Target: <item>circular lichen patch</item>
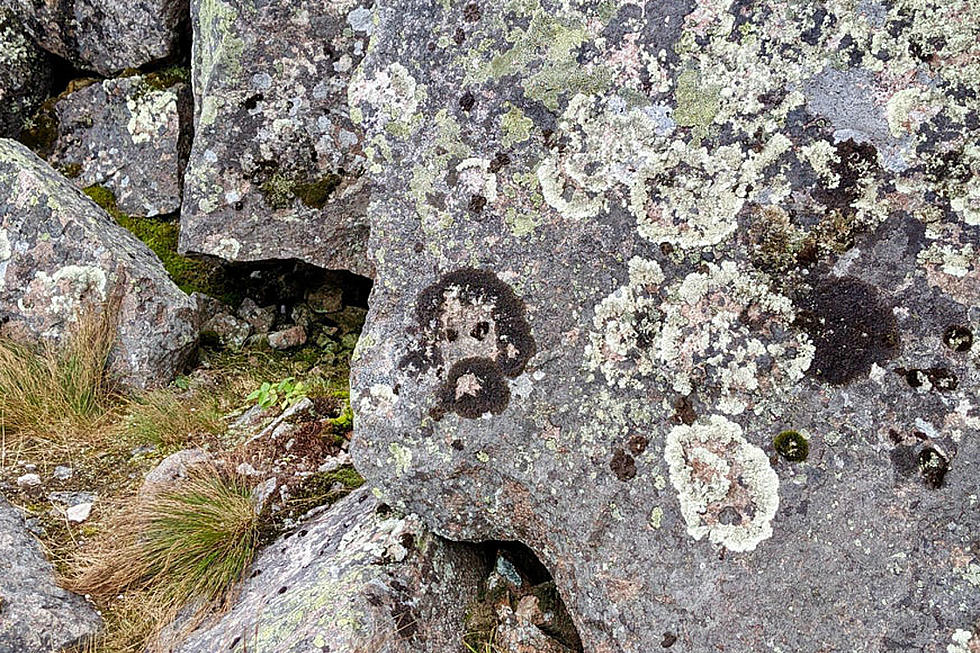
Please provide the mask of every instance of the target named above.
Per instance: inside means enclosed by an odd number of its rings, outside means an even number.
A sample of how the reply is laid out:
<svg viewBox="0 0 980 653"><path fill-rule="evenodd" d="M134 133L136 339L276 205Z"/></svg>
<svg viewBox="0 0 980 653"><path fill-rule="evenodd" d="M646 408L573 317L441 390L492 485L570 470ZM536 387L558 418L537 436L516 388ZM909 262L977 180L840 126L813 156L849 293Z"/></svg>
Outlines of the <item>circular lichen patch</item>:
<svg viewBox="0 0 980 653"><path fill-rule="evenodd" d="M775 449L782 457L791 462L802 462L807 459L809 452L809 443L807 438L797 431L793 430L787 430L780 433L774 438L773 443Z"/></svg>

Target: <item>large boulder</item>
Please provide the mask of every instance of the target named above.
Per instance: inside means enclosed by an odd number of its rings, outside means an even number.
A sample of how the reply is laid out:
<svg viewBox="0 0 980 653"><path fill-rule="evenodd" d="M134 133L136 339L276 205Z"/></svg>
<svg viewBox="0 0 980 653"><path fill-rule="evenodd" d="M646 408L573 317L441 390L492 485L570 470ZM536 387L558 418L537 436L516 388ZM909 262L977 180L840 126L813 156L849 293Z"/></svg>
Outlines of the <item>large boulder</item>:
<svg viewBox="0 0 980 653"><path fill-rule="evenodd" d="M417 516L394 514L364 487L267 547L248 571L240 593L229 612L201 626L180 643L162 648L180 653L204 653L242 649L259 653L304 653L311 651L418 653L459 650L462 645L464 612L474 598L488 564L477 548L441 540L428 531Z"/></svg>
<svg viewBox="0 0 980 653"><path fill-rule="evenodd" d="M387 500L422 516L444 538L522 540L550 567L589 653L638 652L674 645L683 651L940 651L975 636L980 615L980 513L976 506L980 455L980 308L980 78L977 74L980 5L968 0L926 5L911 1L846 3L550 0L498 3L391 0L377 9L371 47L350 87L349 99L372 147L371 257L378 268L368 321L353 360L354 463Z"/></svg>
<svg viewBox="0 0 980 653"><path fill-rule="evenodd" d="M193 0L191 7L194 34L192 70L196 109L194 141L186 175L180 244L183 251L207 254L234 261L296 258L323 267L370 275L371 269L365 254L368 229L364 212L370 191L364 174L366 142L347 114L346 91L351 72L363 56L372 26L369 7L354 0L327 2L308 0L286 3L271 3L252 0Z"/></svg>
<svg viewBox="0 0 980 653"><path fill-rule="evenodd" d="M117 306L118 339L113 358L113 368L125 383L141 387L168 383L197 340L196 303L172 282L159 259L138 239L119 225L85 195L24 146L8 139L0 139L0 319L4 332L17 337L60 338L80 314L82 306L89 303Z"/></svg>
<svg viewBox="0 0 980 653"><path fill-rule="evenodd" d="M180 0L129 0L125 2L114 0L0 0L0 7L6 7L21 16L41 47L68 60L81 69L94 71L104 75L111 75L128 68L135 68L171 57L177 53L180 42L180 26L186 21L187 3Z"/></svg>
<svg viewBox="0 0 980 653"><path fill-rule="evenodd" d="M180 69L173 69L164 74L136 75L91 83L59 98L44 114L50 136L49 142L38 143L47 160L81 188L98 185L108 188L114 194L119 210L139 216L153 216L177 213L180 209L182 176L190 144L192 103L189 85L182 81Z"/></svg>
<svg viewBox="0 0 980 653"><path fill-rule="evenodd" d="M98 632L103 622L93 607L83 598L57 586L52 565L45 557L39 542L29 534L20 511L0 496L0 653L50 653L81 642Z"/></svg>
<svg viewBox="0 0 980 653"><path fill-rule="evenodd" d="M3 7L0 1L0 137L17 137L25 125L47 96L51 86L51 67L48 55L33 42L17 14Z"/></svg>

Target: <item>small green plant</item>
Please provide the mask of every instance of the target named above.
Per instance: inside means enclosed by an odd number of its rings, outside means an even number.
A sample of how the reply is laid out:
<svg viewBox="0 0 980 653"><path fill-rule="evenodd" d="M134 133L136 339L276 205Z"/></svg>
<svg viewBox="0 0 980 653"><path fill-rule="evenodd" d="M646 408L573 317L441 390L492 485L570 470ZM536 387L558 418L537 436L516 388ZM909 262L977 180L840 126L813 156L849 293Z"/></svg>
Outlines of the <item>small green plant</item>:
<svg viewBox="0 0 980 653"><path fill-rule="evenodd" d="M261 386L246 397L246 401L254 401L260 408L265 409L278 405L283 409L290 407L308 396L309 388L304 382L298 381L293 377L288 377L276 383L263 382Z"/></svg>

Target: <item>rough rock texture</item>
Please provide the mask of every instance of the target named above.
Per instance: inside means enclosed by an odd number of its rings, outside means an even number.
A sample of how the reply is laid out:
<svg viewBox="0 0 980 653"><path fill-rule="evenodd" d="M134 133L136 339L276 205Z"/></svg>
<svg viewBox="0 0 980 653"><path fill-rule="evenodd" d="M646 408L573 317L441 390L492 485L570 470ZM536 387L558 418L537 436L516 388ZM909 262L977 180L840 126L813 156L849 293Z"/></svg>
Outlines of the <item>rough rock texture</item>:
<svg viewBox="0 0 980 653"><path fill-rule="evenodd" d="M0 1L0 137L17 137L26 122L34 113L47 96L51 85L51 68L48 55L33 42L15 13L3 7Z"/></svg>
<svg viewBox="0 0 980 653"><path fill-rule="evenodd" d="M56 122L57 137L50 145L48 161L82 188L94 185L104 186L113 192L119 208L126 213L141 216L153 216L174 213L180 209L182 176L190 143L192 103L189 86L176 80L151 75L126 77L93 83L63 97L54 104L51 114Z"/></svg>
<svg viewBox="0 0 980 653"><path fill-rule="evenodd" d="M135 68L170 57L176 53L179 40L178 26L187 18L187 4L179 0L129 0L122 2L115 0L0 0L0 7L7 7L21 16L41 47L67 59L80 68L94 71L108 76L127 68Z"/></svg>
<svg viewBox="0 0 980 653"><path fill-rule="evenodd" d="M349 120L345 91L352 71L363 55L372 26L368 6L352 0L326 3L310 0L288 3L270 3L251 0L194 0L191 10L194 29L193 84L196 103L195 137L187 173L181 232L181 250L214 255L237 261L295 258L326 268L343 269L367 275L372 271L365 255L367 232L365 209L369 191L364 174L366 145L358 128Z"/></svg>
<svg viewBox="0 0 980 653"><path fill-rule="evenodd" d="M451 3L393 0L379 9L369 52L350 86L349 99L372 147L371 256L378 269L368 322L355 354L352 401L357 413L353 462L385 498L423 516L441 535L451 538L521 540L553 571L588 652L651 651L670 641L683 651L941 651L975 637L980 610L979 506L980 302L980 5L973 2L734 2L720 0Z"/></svg>
<svg viewBox="0 0 980 653"><path fill-rule="evenodd" d="M95 635L101 627L101 620L95 610L83 598L56 586L52 564L45 558L40 544L27 531L20 511L0 496L0 653L49 653L80 642L85 638Z"/></svg>
<svg viewBox="0 0 980 653"><path fill-rule="evenodd" d="M366 488L354 493L273 544L254 563L233 609L215 622L201 627L173 650L183 653L222 651L243 649L256 653L296 653L312 651L330 651L383 653L453 651L461 647L461 625L466 604L475 597L481 574L487 573L482 559L472 548L435 538L415 516L400 517L381 505Z"/></svg>
<svg viewBox="0 0 980 653"><path fill-rule="evenodd" d="M6 332L19 337L59 338L78 316L82 306L90 302L118 304L118 340L112 364L125 383L139 387L168 383L196 341L196 303L173 284L160 262L151 251L66 180L19 143L0 138L0 322Z"/></svg>

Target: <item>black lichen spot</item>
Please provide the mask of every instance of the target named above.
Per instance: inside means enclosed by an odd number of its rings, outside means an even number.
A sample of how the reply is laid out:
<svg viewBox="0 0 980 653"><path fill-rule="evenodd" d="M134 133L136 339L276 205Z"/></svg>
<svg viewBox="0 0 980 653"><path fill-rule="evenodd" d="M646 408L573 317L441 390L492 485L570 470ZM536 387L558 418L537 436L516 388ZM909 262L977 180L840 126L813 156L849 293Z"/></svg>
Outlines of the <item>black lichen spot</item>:
<svg viewBox="0 0 980 653"><path fill-rule="evenodd" d="M649 442L648 438L638 434L634 434L628 441L628 447L631 453L635 456L639 456L647 449Z"/></svg>
<svg viewBox="0 0 980 653"><path fill-rule="evenodd" d="M807 459L809 452L809 443L806 437L794 430L787 430L780 433L774 438L773 443L775 449L782 457L791 462L802 462Z"/></svg>
<svg viewBox="0 0 980 653"><path fill-rule="evenodd" d="M491 360L479 357L474 357L461 360L452 366L442 389L441 403L462 417L472 419L478 418L486 413L499 414L506 408L510 397L509 387L498 366Z"/></svg>
<svg viewBox="0 0 980 653"><path fill-rule="evenodd" d="M469 112L473 107L475 103L475 98L472 92L466 91L459 100L459 105L461 109L465 112Z"/></svg>
<svg viewBox="0 0 980 653"><path fill-rule="evenodd" d="M463 15L465 22L476 22L480 20L482 13L478 4L474 2L471 2L464 7Z"/></svg>
<svg viewBox="0 0 980 653"><path fill-rule="evenodd" d="M958 325L951 325L945 331L942 338L945 345L950 349L956 352L964 352L968 351L972 348L974 339L972 331L966 327Z"/></svg>
<svg viewBox="0 0 980 653"><path fill-rule="evenodd" d="M851 139L837 143L836 151L840 164L835 170L839 177L839 183L832 188L818 188L814 190L813 195L816 200L830 209L847 210L860 195L863 184L862 180L878 168L877 151L870 143L859 143Z"/></svg>
<svg viewBox="0 0 980 653"><path fill-rule="evenodd" d="M674 645L677 641L677 636L669 631L663 634L663 638L660 644L662 648L669 648Z"/></svg>
<svg viewBox="0 0 980 653"><path fill-rule="evenodd" d="M674 403L674 408L675 412L674 421L690 426L696 421L697 416L692 403L688 397L679 397Z"/></svg>
<svg viewBox="0 0 980 653"><path fill-rule="evenodd" d="M822 281L807 295L799 299L796 325L807 332L815 347L814 359L807 373L823 382L835 385L842 385L867 374L874 363L880 363L894 356L898 343L898 333L895 318L875 288L855 278L844 277Z"/></svg>
<svg viewBox="0 0 980 653"><path fill-rule="evenodd" d="M251 96L247 98L243 106L248 111L254 110L257 106L259 102L264 100L264 95L260 93Z"/></svg>
<svg viewBox="0 0 980 653"><path fill-rule="evenodd" d="M917 460L919 472L927 486L937 490L943 485L945 476L948 471L949 467L947 458L939 451L935 447L927 446L918 455Z"/></svg>
<svg viewBox="0 0 980 653"><path fill-rule="evenodd" d="M487 203L487 199L481 195L472 195L468 204L468 209L470 213L479 214L483 211Z"/></svg>
<svg viewBox="0 0 980 653"><path fill-rule="evenodd" d="M934 368L901 370L908 385L917 389L924 386L928 383L930 388L940 392L949 392L955 390L958 385L958 380L954 373L943 367L932 367Z"/></svg>
<svg viewBox="0 0 980 653"><path fill-rule="evenodd" d="M628 481L634 478L637 472L635 462L633 457L620 448L614 450L610 464L610 468L620 481Z"/></svg>

